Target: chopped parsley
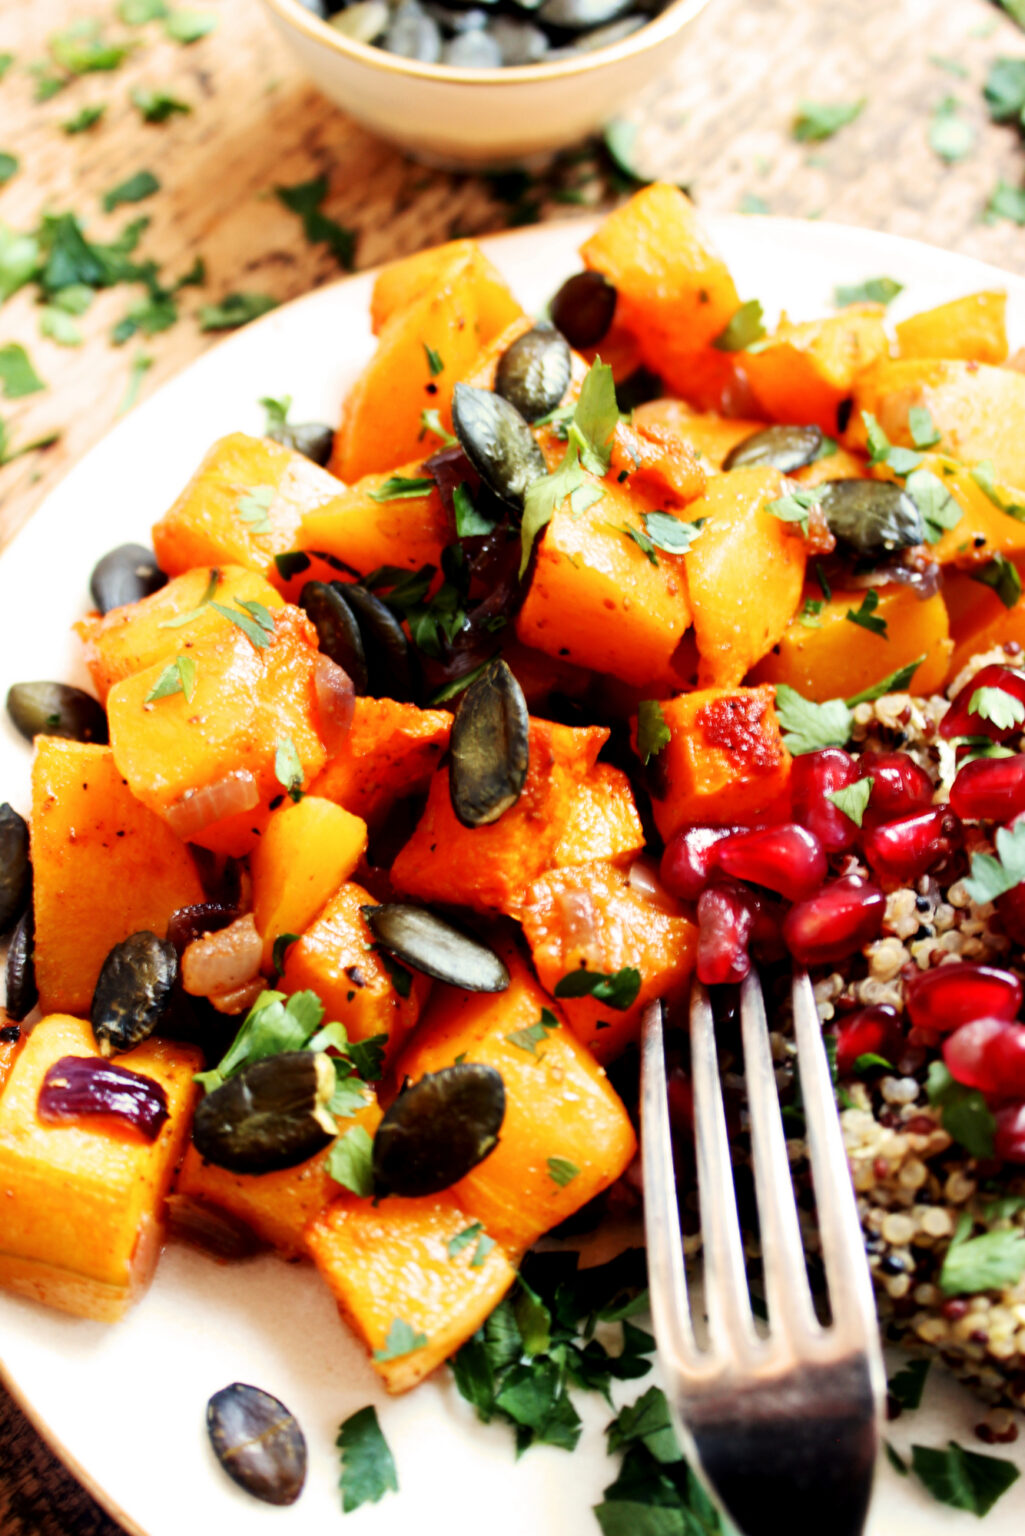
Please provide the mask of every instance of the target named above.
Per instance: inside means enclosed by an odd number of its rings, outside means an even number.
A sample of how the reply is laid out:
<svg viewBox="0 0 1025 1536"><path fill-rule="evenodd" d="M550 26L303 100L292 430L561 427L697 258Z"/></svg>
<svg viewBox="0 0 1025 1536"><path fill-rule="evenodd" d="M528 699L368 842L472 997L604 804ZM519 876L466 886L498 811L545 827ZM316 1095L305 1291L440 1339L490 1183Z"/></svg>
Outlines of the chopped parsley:
<svg viewBox="0 0 1025 1536"><path fill-rule="evenodd" d="M373 1351L374 1360L382 1363L405 1357L428 1345L428 1336L420 1331L414 1330L410 1324L401 1318L394 1318L391 1323L384 1346Z"/></svg>
<svg viewBox="0 0 1025 1536"><path fill-rule="evenodd" d="M1012 185L1001 178L991 194L985 210L985 220L991 224L999 219L1006 219L1020 226L1025 225L1025 188Z"/></svg>
<svg viewBox="0 0 1025 1536"><path fill-rule="evenodd" d="M141 86L131 90L131 101L139 112L144 122L152 124L163 124L173 116L179 114L184 115L192 112L192 106L162 90Z"/></svg>
<svg viewBox="0 0 1025 1536"><path fill-rule="evenodd" d="M44 390L46 385L36 372L25 348L19 343L12 342L0 346L0 387L6 399L16 399Z"/></svg>
<svg viewBox="0 0 1025 1536"><path fill-rule="evenodd" d="M877 589L871 588L866 592L861 604L857 610L848 609L845 615L847 620L888 641L887 621L875 615L880 601Z"/></svg>
<svg viewBox="0 0 1025 1536"><path fill-rule="evenodd" d="M1020 120L1025 109L1025 58L999 57L991 63L983 88L983 92L992 120L999 122Z"/></svg>
<svg viewBox="0 0 1025 1536"><path fill-rule="evenodd" d="M231 1045L217 1067L196 1075L194 1080L210 1093L227 1079L257 1061L286 1052L301 1050L308 1047L323 1019L324 1008L316 994L308 990L297 992L288 997L279 991L265 990L259 995L242 1024Z"/></svg>
<svg viewBox="0 0 1025 1536"><path fill-rule="evenodd" d="M238 610L230 609L218 603L211 601L210 606L240 629L257 649L262 649L268 646L275 629L274 618L266 606L256 601L248 601L236 599Z"/></svg>
<svg viewBox="0 0 1025 1536"><path fill-rule="evenodd" d="M946 163L953 164L965 158L974 147L976 136L974 126L960 114L960 105L955 97L948 95L937 107L931 120L929 130L929 143L934 152Z"/></svg>
<svg viewBox="0 0 1025 1536"><path fill-rule="evenodd" d="M50 37L48 44L53 59L60 68L73 75L102 71L107 72L118 68L128 56L133 46L131 42L113 43L106 39L99 21L91 17L81 17Z"/></svg>
<svg viewBox="0 0 1025 1536"><path fill-rule="evenodd" d="M874 783L873 778L869 776L840 789L826 793L826 797L853 822L860 828L863 824L863 817L869 801Z"/></svg>
<svg viewBox="0 0 1025 1536"><path fill-rule="evenodd" d="M642 512L642 522L649 541L655 548L669 554L682 554L687 552L697 537L706 520L702 517L689 522L664 511Z"/></svg>
<svg viewBox="0 0 1025 1536"><path fill-rule="evenodd" d="M327 1172L333 1180L361 1198L369 1198L373 1193L372 1150L373 1144L371 1137L363 1125L353 1125L333 1142L328 1153L325 1166Z"/></svg>
<svg viewBox="0 0 1025 1536"><path fill-rule="evenodd" d="M799 142L820 142L832 137L844 127L855 121L865 107L867 98L861 98L855 102L845 103L822 103L810 101L801 102L792 126L793 138Z"/></svg>
<svg viewBox="0 0 1025 1536"><path fill-rule="evenodd" d="M970 899L979 904L989 903L1025 880L1025 822L1015 826L998 828L995 835L996 855L972 853L970 877L964 881Z"/></svg>
<svg viewBox="0 0 1025 1536"><path fill-rule="evenodd" d="M153 366L154 360L153 356L139 351L133 360L129 377L129 382L125 393L118 407L118 415L123 414L132 409L137 402L141 388L143 378L148 370Z"/></svg>
<svg viewBox="0 0 1025 1536"><path fill-rule="evenodd" d="M908 412L908 424L913 443L916 449L926 450L937 445L941 439L941 434L936 427L929 410L921 406L911 406Z"/></svg>
<svg viewBox="0 0 1025 1536"><path fill-rule="evenodd" d="M5 151L0 151L0 186L5 185L17 172L20 167L20 159L15 155Z"/></svg>
<svg viewBox="0 0 1025 1536"><path fill-rule="evenodd" d="M903 478L921 466L921 456L919 452L892 444L873 414L863 410L861 414L866 430L870 464L886 464L896 476Z"/></svg>
<svg viewBox="0 0 1025 1536"><path fill-rule="evenodd" d="M180 654L163 671L143 702L150 703L178 693L183 694L187 702L191 702L195 689L197 670L197 664L194 659Z"/></svg>
<svg viewBox="0 0 1025 1536"><path fill-rule="evenodd" d="M432 477L410 477L399 475L391 475L384 479L381 484L368 492L370 499L379 503L397 500L418 499L426 496L436 489L436 483Z"/></svg>
<svg viewBox="0 0 1025 1536"><path fill-rule="evenodd" d="M972 694L969 703L969 712L976 715L983 720L988 720L1001 730L1009 730L1025 722L1025 704L1014 695L1000 687L980 687Z"/></svg>
<svg viewBox="0 0 1025 1536"><path fill-rule="evenodd" d="M830 746L844 746L850 737L853 721L851 711L842 699L835 699L819 704L806 699L788 685L778 683L775 690L777 715L784 732L783 743L792 754L799 755Z"/></svg>
<svg viewBox="0 0 1025 1536"><path fill-rule="evenodd" d="M64 121L61 125L63 131L69 135L76 135L87 131L97 124L104 116L107 110L107 105L102 103L82 107L79 111Z"/></svg>
<svg viewBox="0 0 1025 1536"><path fill-rule="evenodd" d="M903 1408L912 1411L920 1407L925 1384L930 1368L930 1359L913 1358L904 1365L889 1379L887 1384L888 1392Z"/></svg>
<svg viewBox="0 0 1025 1536"><path fill-rule="evenodd" d="M765 510L779 520L799 526L803 535L807 538L809 531L809 512L820 502L823 492L823 488L800 489L794 486L787 494L766 504Z"/></svg>
<svg viewBox="0 0 1025 1536"><path fill-rule="evenodd" d="M275 777L287 792L293 802L297 803L303 799L303 788L304 770L296 746L291 737L284 737L276 743L274 765Z"/></svg>
<svg viewBox="0 0 1025 1536"><path fill-rule="evenodd" d="M514 1031L504 1036L507 1041L519 1049L535 1057L538 1055L537 1046L547 1041L550 1032L559 1027L559 1021L550 1009L542 1008L539 1020L533 1024Z"/></svg>
<svg viewBox="0 0 1025 1536"><path fill-rule="evenodd" d="M1018 1228L991 1230L977 1237L971 1237L972 1217L964 1212L945 1256L939 1279L940 1288L948 1296L971 1294L988 1290L1001 1290L1015 1286L1025 1273L1025 1232Z"/></svg>
<svg viewBox="0 0 1025 1536"><path fill-rule="evenodd" d="M967 572L971 579L993 589L1003 606L1009 609L1015 607L1021 597L1022 591L1021 577L1015 565L1002 554L998 553L983 565L971 569Z"/></svg>
<svg viewBox="0 0 1025 1536"><path fill-rule="evenodd" d="M271 966L274 980L278 979L282 975L285 968L287 952L292 945L300 940L301 935L289 932L277 934L272 947L272 955Z"/></svg>
<svg viewBox="0 0 1025 1536"><path fill-rule="evenodd" d="M612 437L620 417L611 368L596 359L586 375L567 430L567 448L563 459L553 472L539 477L527 488L521 530L521 560L519 572L521 579L527 568L536 537L551 520L557 507L568 499L572 511L578 515L597 502L605 494L599 485L587 482L584 471L600 480L609 470Z"/></svg>
<svg viewBox="0 0 1025 1536"><path fill-rule="evenodd" d="M147 169L142 169L102 195L102 205L105 212L111 212L119 206L126 204L134 204L154 194L160 189L161 183L155 174Z"/></svg>
<svg viewBox="0 0 1025 1536"><path fill-rule="evenodd" d="M632 1006L640 992L641 974L637 968L626 966L614 973L593 971L582 966L567 973L556 983L553 995L558 999L575 999L590 996L616 1010L624 1011Z"/></svg>
<svg viewBox="0 0 1025 1536"><path fill-rule="evenodd" d="M376 1407L367 1406L348 1417L340 1426L336 1444L341 1453L341 1468L340 1485L343 1513L350 1513L366 1503L376 1503L388 1492L397 1492L399 1486L394 1459L379 1424Z"/></svg>
<svg viewBox="0 0 1025 1536"><path fill-rule="evenodd" d="M644 532L630 524L625 523L621 525L606 525L614 531L623 533L640 549L651 565L658 567L658 558L654 543Z"/></svg>
<svg viewBox="0 0 1025 1536"><path fill-rule="evenodd" d="M763 319L762 305L758 299L752 299L741 304L722 331L712 341L712 346L718 350L731 353L747 349L766 335Z"/></svg>
<svg viewBox="0 0 1025 1536"><path fill-rule="evenodd" d="M911 1469L937 1501L969 1512L978 1517L984 1516L1021 1475L1017 1467L1008 1460L966 1450L952 1440L942 1449L911 1445Z"/></svg>
<svg viewBox="0 0 1025 1536"><path fill-rule="evenodd" d="M460 538L483 536L491 533L496 525L478 512L466 483L461 483L454 489L452 497L456 535Z"/></svg>
<svg viewBox="0 0 1025 1536"><path fill-rule="evenodd" d="M995 484L993 465L988 461L982 461L970 470L972 479L989 500L1001 510L1019 521L1025 521L1025 506L1007 501Z"/></svg>
<svg viewBox="0 0 1025 1536"><path fill-rule="evenodd" d="M175 629L183 627L191 622L201 614L203 609L211 602L216 592L221 579L221 571L216 568L211 568L207 585L196 607L161 623L158 627L162 629Z"/></svg>
<svg viewBox="0 0 1025 1536"><path fill-rule="evenodd" d="M444 427L441 421L439 410L435 408L424 408L421 413L421 437L425 432L430 432L441 440L444 446L452 446L456 444L458 439Z"/></svg>
<svg viewBox="0 0 1025 1536"><path fill-rule="evenodd" d="M643 764L647 765L653 756L657 756L670 742L672 738L670 729L666 723L661 704L655 700L642 700L638 706L637 751Z"/></svg>
<svg viewBox="0 0 1025 1536"><path fill-rule="evenodd" d="M268 514L276 493L275 488L268 485L258 485L240 497L237 503L237 509L241 518L254 534L266 534L273 530Z"/></svg>
<svg viewBox="0 0 1025 1536"><path fill-rule="evenodd" d="M423 345L429 370L432 377L439 375L444 369L444 362L440 354L425 342Z"/></svg>
<svg viewBox="0 0 1025 1536"><path fill-rule="evenodd" d="M870 279L855 285L838 285L834 290L834 304L838 309L861 303L876 303L888 305L903 291L904 285L894 279L884 276Z"/></svg>
<svg viewBox="0 0 1025 1536"><path fill-rule="evenodd" d="M256 292L237 292L227 294L219 303L202 306L199 311L199 323L201 331L217 331L240 327L276 308L279 301L268 295Z"/></svg>
<svg viewBox="0 0 1025 1536"><path fill-rule="evenodd" d="M935 543L941 538L944 532L957 526L963 515L963 509L940 478L927 469L915 469L907 477L905 488L921 514L923 520L926 542Z"/></svg>
<svg viewBox="0 0 1025 1536"><path fill-rule="evenodd" d="M926 660L925 653L885 677L875 684L846 700L848 707L853 708L862 703L873 702L889 693L903 691L907 688L919 666Z"/></svg>
<svg viewBox="0 0 1025 1536"><path fill-rule="evenodd" d="M356 232L340 224L323 213L321 206L328 194L328 179L325 174L308 181L290 186L275 186L275 193L281 203L302 220L304 234L309 243L325 243L338 264L346 271L352 271L354 267L356 242Z"/></svg>
<svg viewBox="0 0 1025 1536"><path fill-rule="evenodd" d="M992 1157L994 1144L995 1119L981 1092L957 1083L942 1060L934 1060L929 1067L927 1090L930 1103L941 1110L941 1123L951 1138L975 1157Z"/></svg>
<svg viewBox="0 0 1025 1536"><path fill-rule="evenodd" d="M164 18L164 29L167 36L173 41L185 46L193 44L214 31L218 24L218 17L212 13L188 9L179 9L168 12Z"/></svg>
<svg viewBox="0 0 1025 1536"><path fill-rule="evenodd" d="M555 1184L562 1188L566 1186L579 1176L580 1171L579 1167L569 1160L558 1156L550 1156L547 1160L547 1168L549 1176Z"/></svg>
<svg viewBox="0 0 1025 1536"><path fill-rule="evenodd" d="M84 339L81 331L72 316L56 305L43 305L39 311L39 329L41 335L54 341L60 345L73 347L81 345Z"/></svg>

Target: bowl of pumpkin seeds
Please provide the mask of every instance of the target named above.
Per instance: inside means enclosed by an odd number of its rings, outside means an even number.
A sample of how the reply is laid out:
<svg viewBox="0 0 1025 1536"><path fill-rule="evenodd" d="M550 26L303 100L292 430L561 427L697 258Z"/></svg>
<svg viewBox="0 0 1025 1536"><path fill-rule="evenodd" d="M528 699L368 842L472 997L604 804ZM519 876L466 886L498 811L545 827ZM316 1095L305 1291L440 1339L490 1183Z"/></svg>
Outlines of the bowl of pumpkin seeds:
<svg viewBox="0 0 1025 1536"><path fill-rule="evenodd" d="M536 161L583 138L607 121L671 62L686 41L690 24L710 0L263 0L272 19L322 91L367 128L424 161L453 168L497 168Z"/></svg>

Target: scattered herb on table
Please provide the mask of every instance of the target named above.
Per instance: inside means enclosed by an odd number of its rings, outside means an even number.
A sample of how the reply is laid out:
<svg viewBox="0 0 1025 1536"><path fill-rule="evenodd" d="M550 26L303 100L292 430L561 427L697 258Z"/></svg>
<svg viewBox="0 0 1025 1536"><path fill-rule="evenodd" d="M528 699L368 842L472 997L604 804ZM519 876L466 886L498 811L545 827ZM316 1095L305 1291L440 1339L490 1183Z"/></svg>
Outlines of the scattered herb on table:
<svg viewBox="0 0 1025 1536"><path fill-rule="evenodd" d="M279 301L271 296L256 292L238 292L225 295L218 303L202 306L199 311L200 330L215 331L233 329L244 325L277 307Z"/></svg>
<svg viewBox="0 0 1025 1536"><path fill-rule="evenodd" d="M154 173L147 169L142 169L102 195L102 205L105 212L111 212L119 206L139 202L152 195L160 189L161 183Z"/></svg>
<svg viewBox="0 0 1025 1536"><path fill-rule="evenodd" d="M4 185L11 180L20 168L20 159L15 155L6 151L0 151L0 186Z"/></svg>
<svg viewBox="0 0 1025 1536"><path fill-rule="evenodd" d="M947 96L937 107L931 120L929 130L929 143L934 152L946 163L953 164L965 158L974 147L976 136L974 126L960 113L960 104L954 96Z"/></svg>
<svg viewBox="0 0 1025 1536"><path fill-rule="evenodd" d="M6 399L17 399L44 390L46 385L36 372L25 348L19 343L10 342L0 347L0 387Z"/></svg>
<svg viewBox="0 0 1025 1536"><path fill-rule="evenodd" d="M193 44L213 32L217 27L219 18L215 14L191 9L176 9L168 12L164 18L164 30L171 40L185 46Z"/></svg>
<svg viewBox="0 0 1025 1536"><path fill-rule="evenodd" d="M107 105L103 103L85 106L61 124L62 130L69 135L75 135L88 131L102 120L107 110Z"/></svg>
<svg viewBox="0 0 1025 1536"><path fill-rule="evenodd" d="M1018 1468L1008 1460L966 1450L951 1440L943 1450L914 1444L911 1448L911 1469L926 1488L938 1501L983 1517L1020 1476Z"/></svg>
<svg viewBox="0 0 1025 1536"><path fill-rule="evenodd" d="M819 142L830 138L858 118L866 105L867 97L848 103L822 103L810 101L801 102L792 127L793 137L799 142Z"/></svg>
<svg viewBox="0 0 1025 1536"><path fill-rule="evenodd" d="M143 379L146 373L153 365L154 359L151 355L139 352L133 360L130 373L128 386L118 408L118 415L124 414L133 408L137 402L141 389Z"/></svg>
<svg viewBox="0 0 1025 1536"><path fill-rule="evenodd" d="M327 217L321 207L328 193L328 177L324 174L308 181L290 186L275 186L275 194L283 205L301 218L306 239L312 243L325 243L340 266L347 271L353 270L355 258L356 232Z"/></svg>
<svg viewBox="0 0 1025 1536"><path fill-rule="evenodd" d="M336 1443L341 1453L341 1470L340 1485L343 1512L348 1513L367 1503L376 1503L388 1492L397 1492L399 1486L394 1459L379 1424L376 1408L367 1406L348 1417L340 1426Z"/></svg>
<svg viewBox="0 0 1025 1536"><path fill-rule="evenodd" d="M136 87L131 94L131 100L145 122L152 124L162 124L175 115L180 114L184 115L192 112L191 105L161 90L147 87Z"/></svg>

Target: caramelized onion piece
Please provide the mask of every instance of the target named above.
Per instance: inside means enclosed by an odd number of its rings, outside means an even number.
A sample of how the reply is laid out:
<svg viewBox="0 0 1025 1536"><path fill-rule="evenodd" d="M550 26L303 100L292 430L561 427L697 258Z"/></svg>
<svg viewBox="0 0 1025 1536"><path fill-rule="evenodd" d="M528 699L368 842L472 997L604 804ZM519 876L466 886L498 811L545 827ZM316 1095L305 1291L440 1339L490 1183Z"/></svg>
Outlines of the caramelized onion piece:
<svg viewBox="0 0 1025 1536"><path fill-rule="evenodd" d="M654 906L666 911L677 912L678 908L673 898L666 890L658 876L657 867L653 861L647 858L634 860L628 872L628 883L630 887Z"/></svg>
<svg viewBox="0 0 1025 1536"><path fill-rule="evenodd" d="M355 706L355 688L352 680L344 669L325 655L319 654L314 663L314 676L319 722L320 735L329 756L333 756L341 747L349 734Z"/></svg>
<svg viewBox="0 0 1025 1536"><path fill-rule="evenodd" d="M155 1140L169 1115L166 1093L162 1085L150 1078L99 1058L69 1056L55 1061L45 1075L38 1097L37 1112L41 1122L52 1124L96 1116L114 1117L131 1126L149 1141Z"/></svg>
<svg viewBox="0 0 1025 1536"><path fill-rule="evenodd" d="M557 894L555 904L559 910L560 922L564 937L563 944L563 954L584 955L592 969L602 969L604 957L600 940L600 933L591 892L585 889L567 889Z"/></svg>
<svg viewBox="0 0 1025 1536"><path fill-rule="evenodd" d="M264 978L258 974L248 982L236 987L216 991L208 995L208 1002L219 1012L226 1015L235 1015L250 1010L265 987Z"/></svg>
<svg viewBox="0 0 1025 1536"><path fill-rule="evenodd" d="M181 970L183 989L192 996L205 997L232 992L250 983L260 970L263 946L251 912L222 930L205 935L189 944L182 957Z"/></svg>
<svg viewBox="0 0 1025 1536"><path fill-rule="evenodd" d="M184 840L188 840L206 828L228 817L246 812L259 805L260 797L256 779L252 773L245 769L234 771L213 783L186 794L167 810L167 821L173 831Z"/></svg>

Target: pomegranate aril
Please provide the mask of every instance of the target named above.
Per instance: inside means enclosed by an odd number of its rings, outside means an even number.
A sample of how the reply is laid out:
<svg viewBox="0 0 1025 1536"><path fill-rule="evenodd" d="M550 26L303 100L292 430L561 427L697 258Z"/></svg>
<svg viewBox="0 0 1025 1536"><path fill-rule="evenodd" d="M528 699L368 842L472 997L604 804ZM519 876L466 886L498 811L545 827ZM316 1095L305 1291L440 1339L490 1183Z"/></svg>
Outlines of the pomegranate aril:
<svg viewBox="0 0 1025 1536"><path fill-rule="evenodd" d="M751 955L760 963L770 964L786 958L787 951L782 934L782 927L786 912L785 904L759 891L746 888L740 891L740 896L751 915L751 926L749 948Z"/></svg>
<svg viewBox="0 0 1025 1536"><path fill-rule="evenodd" d="M981 758L965 763L956 775L950 790L950 804L960 817L973 820L1009 821L1025 810L1025 753L1003 758Z"/></svg>
<svg viewBox="0 0 1025 1536"><path fill-rule="evenodd" d="M1001 1098L1025 1098L1025 1027L1013 1021L986 1018L964 1025L946 1038L943 1044L944 1061L955 1080L964 1085Z"/></svg>
<svg viewBox="0 0 1025 1536"><path fill-rule="evenodd" d="M678 833L669 841L663 854L660 867L660 878L664 886L672 895L685 900L696 900L709 882L717 866L718 847L724 840L736 835L740 829L727 827L692 826Z"/></svg>
<svg viewBox="0 0 1025 1536"><path fill-rule="evenodd" d="M719 868L731 876L768 888L791 900L800 900L819 888L825 879L827 871L826 856L819 839L803 827L792 822L737 835L721 845L717 851Z"/></svg>
<svg viewBox="0 0 1025 1536"><path fill-rule="evenodd" d="M885 896L879 887L856 876L847 876L826 886L808 899L795 905L784 920L783 937L792 955L803 965L832 964L846 958L877 937L882 925L885 909Z"/></svg>
<svg viewBox="0 0 1025 1536"><path fill-rule="evenodd" d="M751 913L744 899L745 894L729 883L707 888L698 900L697 913L699 927L696 968L698 980L709 986L742 981L751 968L747 948L752 926Z"/></svg>
<svg viewBox="0 0 1025 1536"><path fill-rule="evenodd" d="M940 735L945 739L962 736L986 736L996 740L1004 740L1013 735L1021 733L1021 724L1015 724L1008 727L999 727L991 720L972 712L969 707L971 700L980 689L989 688L1000 689L1025 704L1025 674L1000 664L990 664L980 669L957 695L940 724Z"/></svg>
<svg viewBox="0 0 1025 1536"><path fill-rule="evenodd" d="M996 1156L1010 1162L1025 1163L1025 1102L1003 1106L995 1112L994 1152Z"/></svg>
<svg viewBox="0 0 1025 1536"><path fill-rule="evenodd" d="M1022 984L1013 973L984 965L968 963L950 963L914 976L905 985L905 1006L914 1027L947 1033L980 1018L1015 1019L1022 1003Z"/></svg>
<svg viewBox="0 0 1025 1536"><path fill-rule="evenodd" d="M863 819L864 825L873 826L907 816L932 804L934 791L932 782L925 770L905 752L875 753L863 753L859 763L859 775L860 779L873 778L873 786Z"/></svg>
<svg viewBox="0 0 1025 1536"><path fill-rule="evenodd" d="M1020 944L1025 945L1025 883L1021 883L999 896L995 903L997 913L1004 931L1011 939Z"/></svg>
<svg viewBox="0 0 1025 1536"><path fill-rule="evenodd" d="M886 1005L880 1005L861 1010L842 1020L836 1031L837 1048L836 1053L837 1072L841 1077L851 1075L859 1058L866 1055L876 1055L892 1063L899 1052L903 1042L896 1010Z"/></svg>
<svg viewBox="0 0 1025 1536"><path fill-rule="evenodd" d="M874 873L893 886L910 883L942 865L959 845L961 840L960 819L946 807L936 807L869 829L864 835L863 852Z"/></svg>
<svg viewBox="0 0 1025 1536"><path fill-rule="evenodd" d="M858 831L856 824L828 798L828 794L848 787L858 780L859 774L858 765L850 755L840 748L833 747L799 755L793 761L790 784L792 813L794 820L814 834L827 852L844 851L852 847L857 839Z"/></svg>

